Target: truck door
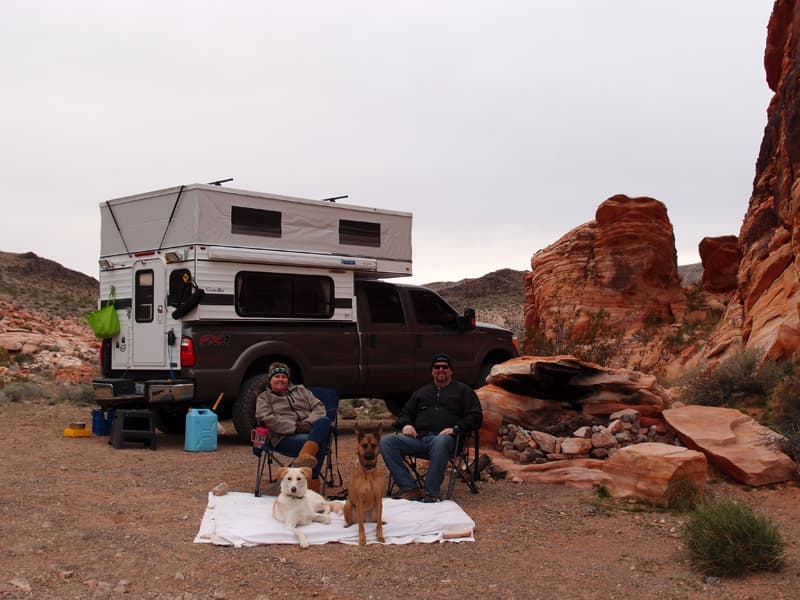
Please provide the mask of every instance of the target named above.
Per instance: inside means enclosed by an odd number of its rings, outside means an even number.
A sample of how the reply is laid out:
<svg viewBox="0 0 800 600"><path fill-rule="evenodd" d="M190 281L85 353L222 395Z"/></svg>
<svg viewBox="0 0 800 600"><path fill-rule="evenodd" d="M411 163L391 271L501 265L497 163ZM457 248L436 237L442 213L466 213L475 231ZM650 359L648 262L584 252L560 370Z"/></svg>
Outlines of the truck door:
<svg viewBox="0 0 800 600"><path fill-rule="evenodd" d="M391 392L413 389L413 363L414 357L413 336L409 335L407 319L399 293L395 287L379 283L370 283L357 286L357 296L363 363L366 368L366 384L372 393Z"/></svg>
<svg viewBox="0 0 800 600"><path fill-rule="evenodd" d="M159 258L138 261L133 267L132 298L132 334L130 342L132 349L132 368L150 367L155 368L167 368L166 355L165 273L163 264Z"/></svg>
<svg viewBox="0 0 800 600"><path fill-rule="evenodd" d="M448 353L454 360L454 379L470 384L475 380L475 366L476 338L470 331L460 331L457 325L458 314L450 305L434 292L426 289L409 289L408 292L414 315L413 329L414 333L414 350L416 358L417 371L416 376L427 381L431 380L430 361L435 353L443 352Z"/></svg>

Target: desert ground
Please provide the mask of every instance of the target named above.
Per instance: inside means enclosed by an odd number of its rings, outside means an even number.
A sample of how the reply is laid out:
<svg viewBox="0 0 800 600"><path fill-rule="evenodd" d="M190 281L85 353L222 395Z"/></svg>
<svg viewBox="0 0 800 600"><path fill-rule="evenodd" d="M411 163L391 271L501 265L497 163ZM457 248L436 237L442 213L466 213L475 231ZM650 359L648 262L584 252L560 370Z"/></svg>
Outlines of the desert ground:
<svg viewBox="0 0 800 600"><path fill-rule="evenodd" d="M800 488L790 485L751 490L712 474L706 493L738 499L771 519L782 530L786 544L785 568L777 573L759 573L736 579L710 579L692 569L680 536L688 515L599 497L596 492L557 485L521 484L506 480L481 483L476 496L459 483L453 498L476 521L475 542L364 546L329 544L303 549L293 544L235 548L194 543L210 489L225 481L233 491L253 492L255 463L250 447L235 440L229 422L214 452L184 452L182 435L158 434L158 450L152 451L137 443L115 450L106 437L64 438L63 428L79 419L91 426L91 406L35 401L0 403L0 553L0 598L140 598L144 599L373 598L423 597L432 598L687 598L730 599L795 598L800 580ZM339 453L346 487L354 454L354 435L342 432Z"/></svg>

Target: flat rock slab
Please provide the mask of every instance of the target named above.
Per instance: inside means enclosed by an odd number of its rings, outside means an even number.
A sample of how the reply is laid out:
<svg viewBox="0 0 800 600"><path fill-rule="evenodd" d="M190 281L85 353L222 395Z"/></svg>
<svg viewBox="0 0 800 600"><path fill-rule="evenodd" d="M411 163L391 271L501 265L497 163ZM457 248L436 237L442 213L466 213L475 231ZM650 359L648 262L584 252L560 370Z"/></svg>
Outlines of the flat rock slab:
<svg viewBox="0 0 800 600"><path fill-rule="evenodd" d="M625 447L616 452L604 465L602 483L613 498L629 498L646 501L666 507L674 495L693 491L702 496L707 476L707 460L702 452L662 443L643 443Z"/></svg>
<svg viewBox="0 0 800 600"><path fill-rule="evenodd" d="M790 457L776 448L775 444L782 436L757 422L737 409L691 405L663 410L663 416L668 424L688 447L702 451L719 470L741 483L754 486L762 486L794 479L797 474L797 467Z"/></svg>

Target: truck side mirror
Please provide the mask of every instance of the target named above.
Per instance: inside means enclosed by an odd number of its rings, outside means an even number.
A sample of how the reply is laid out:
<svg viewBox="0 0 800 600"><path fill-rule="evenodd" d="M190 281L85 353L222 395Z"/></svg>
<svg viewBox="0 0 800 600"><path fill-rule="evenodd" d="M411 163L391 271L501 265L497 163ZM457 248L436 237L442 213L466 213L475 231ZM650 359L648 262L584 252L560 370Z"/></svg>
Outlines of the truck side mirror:
<svg viewBox="0 0 800 600"><path fill-rule="evenodd" d="M471 308L465 308L463 316L459 316L458 321L459 330L464 331L470 331L476 327L476 323L475 310Z"/></svg>

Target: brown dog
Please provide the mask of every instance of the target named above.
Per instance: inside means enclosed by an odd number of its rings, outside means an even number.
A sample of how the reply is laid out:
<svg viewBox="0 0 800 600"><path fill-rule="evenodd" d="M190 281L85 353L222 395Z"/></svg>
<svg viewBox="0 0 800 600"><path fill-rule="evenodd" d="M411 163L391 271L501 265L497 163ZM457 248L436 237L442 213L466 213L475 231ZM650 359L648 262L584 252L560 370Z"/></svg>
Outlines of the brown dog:
<svg viewBox="0 0 800 600"><path fill-rule="evenodd" d="M359 545L366 545L365 522L376 522L376 536L379 542L384 542L382 527L382 499L386 485L384 472L378 467L378 458L380 451L381 424L371 430L363 429L357 422L354 428L357 437L357 460L356 467L351 477L348 494L344 509L345 526L347 527L355 523L359 525Z"/></svg>

